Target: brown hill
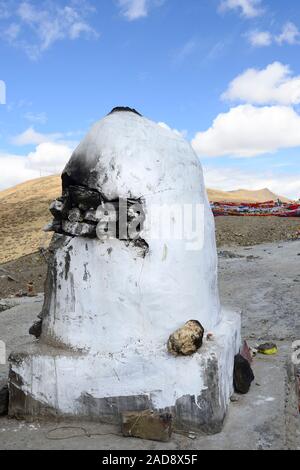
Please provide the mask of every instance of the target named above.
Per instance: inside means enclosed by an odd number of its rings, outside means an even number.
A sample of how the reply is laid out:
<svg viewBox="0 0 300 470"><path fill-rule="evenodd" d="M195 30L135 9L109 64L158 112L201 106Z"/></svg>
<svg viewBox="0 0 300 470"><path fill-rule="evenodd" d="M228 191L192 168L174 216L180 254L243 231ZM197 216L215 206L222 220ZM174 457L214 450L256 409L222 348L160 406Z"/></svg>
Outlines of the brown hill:
<svg viewBox="0 0 300 470"><path fill-rule="evenodd" d="M242 189L231 191L224 191L212 189L208 189L209 200L213 202L224 202L222 201L231 202L258 202L275 201L279 198L283 202L291 202L287 197L279 196L269 190L270 189L265 188L260 190L248 190Z"/></svg>
<svg viewBox="0 0 300 470"><path fill-rule="evenodd" d="M20 257L37 251L39 247L48 244L50 236L41 230L52 218L48 210L51 201L60 195L61 191L61 184L59 176L50 176L29 181L0 192L0 244L1 248L0 259L0 263L16 259Z"/></svg>
<svg viewBox="0 0 300 470"><path fill-rule="evenodd" d="M0 263L17 259L22 256L30 254L37 251L42 246L47 246L51 235L43 233L42 228L52 219L48 209L50 202L61 194L61 181L59 176L49 176L25 182L14 187L0 192L0 244L1 248L0 257ZM277 199L277 196L266 189L259 191L252 191L240 190L227 192L209 189L208 193L211 201L238 201L253 202Z"/></svg>

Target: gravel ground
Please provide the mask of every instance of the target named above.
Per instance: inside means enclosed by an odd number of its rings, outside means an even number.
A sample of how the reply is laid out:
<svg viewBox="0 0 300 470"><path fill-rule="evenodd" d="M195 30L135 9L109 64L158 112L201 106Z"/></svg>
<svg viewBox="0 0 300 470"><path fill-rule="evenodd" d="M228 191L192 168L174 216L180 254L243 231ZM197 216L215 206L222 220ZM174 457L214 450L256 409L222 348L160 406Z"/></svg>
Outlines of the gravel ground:
<svg viewBox="0 0 300 470"><path fill-rule="evenodd" d="M33 254L25 256L13 261L0 265L0 299L14 296L19 293L28 294L28 283L33 282L34 293L44 292L44 285L47 269L46 261L43 255L39 253L33 253Z"/></svg>
<svg viewBox="0 0 300 470"><path fill-rule="evenodd" d="M233 216L225 217L216 217L216 236L218 246L230 245L245 246L251 246L263 243L269 243L287 240L295 240L300 238L300 218L296 218L262 217L237 217Z"/></svg>

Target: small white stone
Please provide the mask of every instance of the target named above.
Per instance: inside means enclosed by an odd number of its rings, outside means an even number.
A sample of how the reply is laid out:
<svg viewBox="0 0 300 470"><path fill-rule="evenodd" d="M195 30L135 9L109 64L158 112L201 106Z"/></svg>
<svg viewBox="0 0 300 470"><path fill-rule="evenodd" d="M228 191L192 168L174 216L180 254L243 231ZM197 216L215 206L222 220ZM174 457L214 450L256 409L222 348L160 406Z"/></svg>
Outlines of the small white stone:
<svg viewBox="0 0 300 470"><path fill-rule="evenodd" d="M62 221L62 228L65 233L70 235L79 237L80 236L84 236L95 235L96 231L96 227L92 225L85 223L75 222L71 222L67 220Z"/></svg>

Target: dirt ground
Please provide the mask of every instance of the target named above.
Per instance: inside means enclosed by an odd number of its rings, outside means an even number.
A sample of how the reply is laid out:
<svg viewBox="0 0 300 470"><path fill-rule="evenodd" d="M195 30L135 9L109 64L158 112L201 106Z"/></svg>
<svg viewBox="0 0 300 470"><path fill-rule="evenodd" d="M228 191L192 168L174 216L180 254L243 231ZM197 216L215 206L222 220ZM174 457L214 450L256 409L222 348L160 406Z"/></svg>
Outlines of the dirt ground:
<svg viewBox="0 0 300 470"><path fill-rule="evenodd" d="M232 216L224 217L215 217L216 225L216 237L218 246L228 245L251 246L263 243L269 243L287 240L295 240L300 238L300 218L259 217L240 217Z"/></svg>
<svg viewBox="0 0 300 470"><path fill-rule="evenodd" d="M279 350L277 355L268 357L259 355L254 359L253 368L255 376L249 395L234 397L238 401L231 402L223 431L215 436L199 436L194 440L174 433L170 443L166 444L121 437L119 427L104 425L100 423L73 423L74 428L60 429L71 423L47 421L28 423L0 418L0 449L92 449L96 450L133 449L159 450L212 449L244 449L255 450L300 449L300 419L293 391L295 387L288 374L286 365L291 359L293 341L300 339L300 319L299 315L300 293L299 285L300 279L300 240L247 247L232 247L225 246L219 249L219 280L221 300L223 305L241 312L243 337L254 347L261 342L268 340L276 342ZM29 340L28 329L41 309L43 297L39 296L33 299L28 298L8 300L12 308L0 312L1 335L7 343L7 354ZM0 366L0 378L7 375L7 366ZM84 438L82 428L86 429L93 436ZM68 438L74 434L79 437Z"/></svg>
<svg viewBox="0 0 300 470"><path fill-rule="evenodd" d="M0 265L0 299L3 298L13 297L18 294L27 295L28 293L28 283L32 282L34 291L36 293L44 291L44 285L47 269L46 258L39 252L24 256L13 261Z"/></svg>
<svg viewBox="0 0 300 470"><path fill-rule="evenodd" d="M300 219L285 219L273 217L216 217L216 232L217 244L219 248L226 246L243 246L248 247L263 243L268 243L300 239ZM43 292L47 266L46 268L45 256L39 252L35 252L4 264L0 265L0 299L15 295L20 292L26 293L28 289L28 283L33 282L35 292Z"/></svg>

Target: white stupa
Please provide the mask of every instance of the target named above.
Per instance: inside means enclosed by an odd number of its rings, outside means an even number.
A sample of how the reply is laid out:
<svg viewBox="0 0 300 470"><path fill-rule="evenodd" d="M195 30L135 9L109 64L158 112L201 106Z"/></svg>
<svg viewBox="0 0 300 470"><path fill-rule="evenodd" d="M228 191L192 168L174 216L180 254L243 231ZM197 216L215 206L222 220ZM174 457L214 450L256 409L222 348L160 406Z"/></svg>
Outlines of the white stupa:
<svg viewBox="0 0 300 470"><path fill-rule="evenodd" d="M240 316L220 308L217 279L217 258L214 221L207 199L200 162L190 145L179 135L141 116L128 108L119 108L95 124L73 154L63 173L63 197L51 207L56 219L52 229L56 231L52 243L44 305L41 317L39 340L31 341L19 352L11 355L10 389L10 415L20 417L46 415L80 417L118 421L121 412L147 409L172 410L179 427L216 432L221 428L232 391L234 357L240 346ZM95 205L127 199L132 203L138 200L142 205L145 218L136 241L96 236L95 226L98 221ZM185 237L152 237L155 220L150 223L150 215L161 207L201 207L203 216L203 241L196 250ZM198 320L213 336L209 341L205 338L201 348L190 357L174 356L168 353L166 345L170 334L189 320ZM179 223L172 211L171 224L178 229Z"/></svg>

